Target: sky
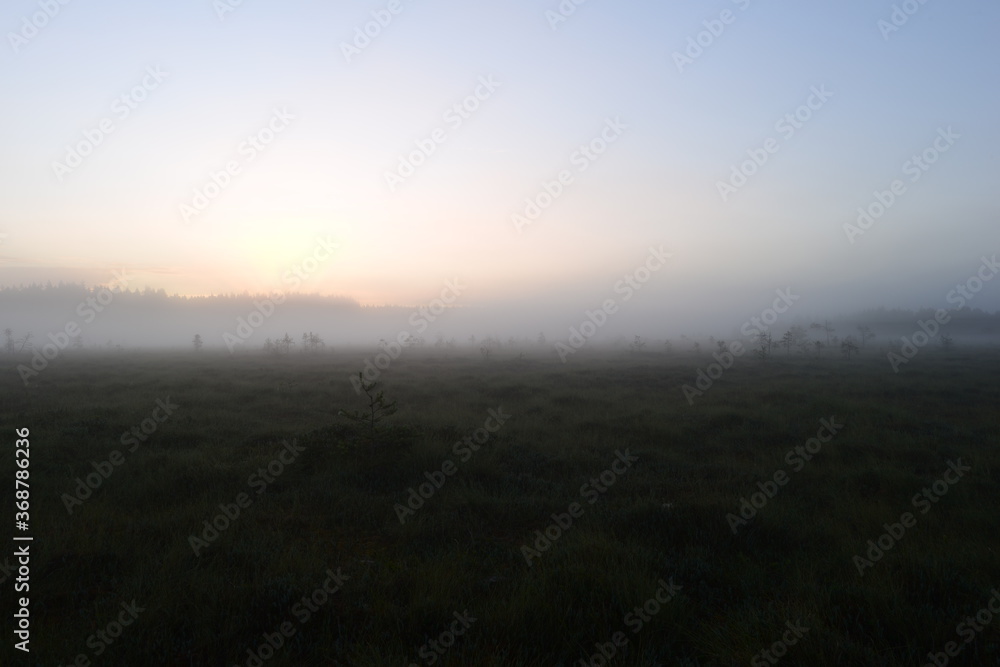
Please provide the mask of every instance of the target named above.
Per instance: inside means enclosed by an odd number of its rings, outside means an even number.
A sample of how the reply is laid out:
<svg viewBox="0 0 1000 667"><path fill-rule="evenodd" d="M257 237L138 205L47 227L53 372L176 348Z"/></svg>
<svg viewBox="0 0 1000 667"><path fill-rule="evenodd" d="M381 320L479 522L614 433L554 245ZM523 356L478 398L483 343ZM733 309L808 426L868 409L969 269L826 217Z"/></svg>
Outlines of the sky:
<svg viewBox="0 0 1000 667"><path fill-rule="evenodd" d="M945 296L997 251L998 88L1000 6L987 0L810 3L719 0L705 3L409 0L340 3L197 0L184 2L11 0L0 11L0 80L6 93L0 112L0 284L73 280L102 285L127 266L135 283L189 296L236 292L300 291L347 296L363 304L416 305L438 297L450 279L463 281L462 304L571 322L616 294L615 285L645 264L653 248L669 256L627 307L668 322L700 317L733 324L771 304L776 289L792 289L803 315L873 307L945 307ZM974 307L1000 308L1000 291L988 284ZM880 214L859 227L859 208Z"/></svg>

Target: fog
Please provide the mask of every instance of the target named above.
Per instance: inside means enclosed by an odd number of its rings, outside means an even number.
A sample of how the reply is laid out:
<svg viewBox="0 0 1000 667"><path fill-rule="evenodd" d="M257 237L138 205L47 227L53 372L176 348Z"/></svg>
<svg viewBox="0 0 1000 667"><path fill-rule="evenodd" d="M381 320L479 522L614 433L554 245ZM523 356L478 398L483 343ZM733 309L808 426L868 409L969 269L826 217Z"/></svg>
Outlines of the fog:
<svg viewBox="0 0 1000 667"><path fill-rule="evenodd" d="M844 337L872 310L997 311L994 174L1000 93L991 87L996 7L982 2L958 12L924 5L911 20L883 16L859 0L828 7L776 7L740 0L727 7L727 22L700 8L638 4L627 12L609 4L547 11L527 2L473 7L447 2L372 24L380 8L279 6L143 7L112 2L92 11L65 9L39 27L18 15L4 74L18 101L0 111L10 142L0 161L6 192L0 206L0 326L39 342L77 323L77 348L185 348L198 333L206 347L259 351L269 339L315 332L329 345L370 345L408 335L425 339L566 340L586 325L588 346L642 339L728 338L783 298L774 333L831 319ZM106 288L118 296L98 309L85 303ZM277 303L261 308L236 295L267 295ZM901 332L916 325L916 316L898 315ZM34 287L76 285L60 294Z"/></svg>
<svg viewBox="0 0 1000 667"><path fill-rule="evenodd" d="M0 289L0 329L10 329L15 340L31 339L16 348L24 352L51 342L65 349L193 349L194 335L200 336L202 347L239 352L264 351L268 341L288 336L299 345L304 334L316 334L327 349L343 346L375 348L382 341L399 341L406 345L479 347L489 338L496 347L536 348L555 353L555 345L575 337L590 346L623 346L638 336L658 351L669 341L680 350L699 340L751 340L761 333L769 333L776 340L793 327L813 328L812 339L826 341L828 337L812 325L830 321L838 339L857 335L859 325L871 328L880 344L913 333L922 321L934 320L936 312L946 322L940 330L956 341L1000 343L1000 315L985 307L992 303L962 284L918 308L861 307L844 298L839 309L820 309L816 297L787 286L739 299L734 295L703 298L654 285L651 280L645 284L623 280L589 296L570 289L556 297L539 295L519 301L462 304L462 281L452 282L439 295L422 304L364 307L351 299L280 293L202 297L181 297L151 290L125 290L104 286L89 288L76 284Z"/></svg>

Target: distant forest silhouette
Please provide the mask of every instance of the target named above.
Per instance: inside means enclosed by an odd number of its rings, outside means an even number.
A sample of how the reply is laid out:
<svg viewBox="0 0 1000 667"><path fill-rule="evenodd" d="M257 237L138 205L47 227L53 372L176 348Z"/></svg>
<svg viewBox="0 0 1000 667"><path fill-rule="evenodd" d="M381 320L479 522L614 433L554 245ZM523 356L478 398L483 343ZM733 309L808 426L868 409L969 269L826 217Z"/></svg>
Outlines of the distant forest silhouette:
<svg viewBox="0 0 1000 667"><path fill-rule="evenodd" d="M247 291L204 296L168 295L165 290L148 288L136 289L109 287L99 285L88 288L85 283L72 283L60 282L54 285L49 282L43 285L35 283L15 286L0 286L0 303L22 303L29 302L33 305L67 303L75 303L97 295L101 291L108 290L116 295L115 300L123 303L161 307L166 303L173 304L193 304L239 302L267 298L274 293L252 293ZM286 295L287 299L294 301L323 303L325 305L336 305L348 308L380 308L380 306L362 306L356 301L348 297L293 293Z"/></svg>
<svg viewBox="0 0 1000 667"><path fill-rule="evenodd" d="M278 293L231 293L206 296L171 295L162 289L122 289L100 285L89 287L82 283L48 283L0 287L0 332L11 328L18 339L30 333L37 341L52 333L64 330L69 321L79 325L82 333L76 347L108 347L111 342L132 346L190 347L193 336L200 335L206 346L222 346L224 334L234 332L239 318L247 318L264 300L277 298ZM265 318L265 323L247 340L245 349L262 348L266 338L280 339L287 333L297 340L303 333L316 331L329 343L348 341L366 343L405 329L420 337L425 331L408 326L415 306L363 306L349 297L294 293L282 294L277 316ZM859 325L872 328L877 343L913 333L916 321L933 319L938 308L907 309L879 307L865 310L852 315L830 316L840 335L851 334ZM1000 334L1000 312L989 313L975 307L956 310L946 309L951 319L946 326L948 336L990 338ZM481 337L494 332L477 329L478 315L470 311L458 334L462 342L472 333ZM535 326L524 322L525 331L518 333L518 339L535 339L540 329L562 337L563 326ZM457 333L449 328L458 324L457 313L448 314L448 321L434 324L427 334L432 339L444 327L449 338ZM800 319L780 322L774 326L775 340L794 324L810 325ZM644 332L644 338L663 340L650 332ZM716 336L729 333L716 330Z"/></svg>
<svg viewBox="0 0 1000 667"><path fill-rule="evenodd" d="M74 347L109 347L111 343L133 346L189 346L194 335L199 333L207 346L219 346L225 333L235 331L239 318L247 318L261 304L279 297L279 293L234 293L199 296L169 295L162 289L120 288L61 282L0 287L0 331L11 328L18 339L29 333L38 341L53 332L64 331L68 322L78 324L82 332ZM411 309L400 306L364 306L347 297L292 293L280 295L279 317L268 318L260 330L260 340L247 340L247 347L259 347L267 336L280 336L287 332L293 334L319 327L326 333L356 331L365 339L376 334L375 327L385 327L387 322L404 318Z"/></svg>

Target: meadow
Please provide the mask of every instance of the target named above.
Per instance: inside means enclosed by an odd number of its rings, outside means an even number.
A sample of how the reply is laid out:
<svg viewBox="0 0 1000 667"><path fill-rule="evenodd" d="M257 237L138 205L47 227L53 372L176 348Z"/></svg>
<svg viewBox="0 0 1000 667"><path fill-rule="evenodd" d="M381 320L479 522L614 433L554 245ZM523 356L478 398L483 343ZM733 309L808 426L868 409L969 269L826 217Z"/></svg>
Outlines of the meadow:
<svg viewBox="0 0 1000 667"><path fill-rule="evenodd" d="M0 458L0 494L10 537L14 534L15 428L30 430L31 653L14 650L14 543L0 557L0 607L4 612L3 665L359 665L575 666L580 665L1000 665L1000 585L1000 384L1000 349L959 349L923 351L897 372L872 348L853 358L776 353L767 361L742 356L691 403L681 390L714 360L709 354L581 350L564 364L550 350L500 350L487 359L474 350L409 349L380 374L378 389L399 408L372 426L337 413L370 408L350 383L372 351L352 349L282 355L198 353L64 353L25 387L10 356L0 358L0 415L7 454Z"/></svg>

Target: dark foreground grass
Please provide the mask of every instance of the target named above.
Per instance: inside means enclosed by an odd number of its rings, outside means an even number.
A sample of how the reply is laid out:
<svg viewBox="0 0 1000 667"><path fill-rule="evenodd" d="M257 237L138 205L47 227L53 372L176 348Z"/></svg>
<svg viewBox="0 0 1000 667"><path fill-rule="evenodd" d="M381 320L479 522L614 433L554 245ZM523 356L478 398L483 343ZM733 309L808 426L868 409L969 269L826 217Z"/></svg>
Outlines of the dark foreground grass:
<svg viewBox="0 0 1000 667"><path fill-rule="evenodd" d="M31 654L14 651L15 574L0 570L4 664L86 665L261 665L328 665L602 665L601 648L619 665L772 665L760 652L794 638L780 662L787 665L921 665L953 641L961 651L947 665L983 665L1000 663L1000 617L956 627L982 609L1000 586L1000 472L999 353L987 350L947 356L926 351L894 375L884 358L740 360L690 406L680 391L711 358L579 354L566 366L553 359L409 351L382 374L383 389L400 406L374 452L335 410L363 408L347 378L362 367L364 354L294 355L290 357L122 355L59 358L25 389L11 362L0 368L0 420L4 433L0 477L5 541L0 566L14 565L14 428L30 428ZM121 434L153 416L158 399L179 406L133 452ZM67 508L67 495L117 449L123 457L88 498ZM452 446L489 424L490 410L511 415L477 451ZM398 519L411 489L429 481L425 473L445 482L419 509ZM844 425L809 461L792 451L818 435L822 419ZM761 483L775 496L744 523L737 523L742 499L760 490ZM232 515L241 493L246 506L214 540L204 527L228 505ZM959 463L970 469L923 500L915 497ZM273 477L265 469L293 439L301 450ZM555 539L546 544L538 535L569 509ZM883 537L886 554L868 553L889 524L898 537ZM134 602L141 610L133 622L121 605ZM627 468L616 452L637 457Z"/></svg>

